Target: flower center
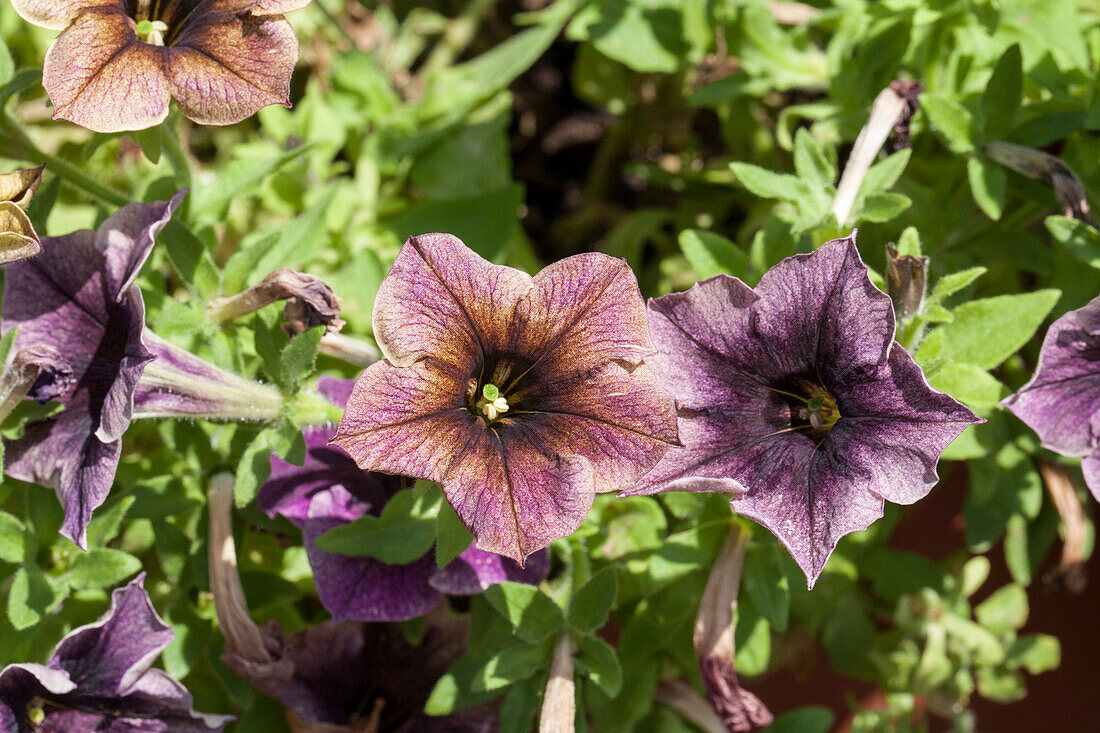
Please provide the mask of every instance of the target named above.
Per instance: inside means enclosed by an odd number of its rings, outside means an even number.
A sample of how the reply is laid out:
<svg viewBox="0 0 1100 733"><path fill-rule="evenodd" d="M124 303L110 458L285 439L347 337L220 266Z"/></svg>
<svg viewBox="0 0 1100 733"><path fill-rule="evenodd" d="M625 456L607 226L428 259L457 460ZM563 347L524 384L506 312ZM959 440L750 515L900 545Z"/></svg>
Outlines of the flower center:
<svg viewBox="0 0 1100 733"><path fill-rule="evenodd" d="M505 397L501 395L498 387L490 382L483 385L481 392L481 398L477 400L475 406L477 411L485 417L487 422L491 424L497 420L501 414L509 411L509 405Z"/></svg>
<svg viewBox="0 0 1100 733"><path fill-rule="evenodd" d="M139 38L146 43L157 46L165 46L164 35L168 30L168 26L164 21L158 20L149 20L141 20L136 23L136 32Z"/></svg>
<svg viewBox="0 0 1100 733"><path fill-rule="evenodd" d="M841 416L834 397L823 387L819 385L807 385L806 391L809 395L805 400L805 404L799 407L797 412L792 411L792 417L797 416L798 420L808 424L814 433L824 434L838 421Z"/></svg>

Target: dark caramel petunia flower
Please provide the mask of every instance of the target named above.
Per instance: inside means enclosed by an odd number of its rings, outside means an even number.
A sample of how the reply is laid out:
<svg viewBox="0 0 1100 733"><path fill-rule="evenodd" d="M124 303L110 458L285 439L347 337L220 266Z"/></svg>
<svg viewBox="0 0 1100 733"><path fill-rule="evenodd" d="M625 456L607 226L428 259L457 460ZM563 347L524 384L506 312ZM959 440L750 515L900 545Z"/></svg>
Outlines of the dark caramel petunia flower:
<svg viewBox="0 0 1100 733"><path fill-rule="evenodd" d="M41 251L40 240L25 212L40 183L44 165L37 168L17 170L0 174L0 265L4 265L20 260L35 256Z"/></svg>
<svg viewBox="0 0 1100 733"><path fill-rule="evenodd" d="M595 493L628 488L677 441L674 401L657 384L643 358L654 352L636 279L626 262L597 253L579 254L551 265L534 276L483 260L452 235L432 234L409 238L380 288L374 306L374 332L386 359L367 368L358 379L334 441L364 469L438 481L451 505L477 538L477 547L523 562L528 555L575 531L590 509Z"/></svg>
<svg viewBox="0 0 1100 733"><path fill-rule="evenodd" d="M306 7L310 0L12 0L16 11L27 21L43 27L63 30L46 53L42 82L54 107L54 119L65 119L100 133L155 127L167 117L170 98L175 98L183 114L198 123L220 125L236 123L271 103L289 106L289 81L298 56L297 39L282 13Z"/></svg>

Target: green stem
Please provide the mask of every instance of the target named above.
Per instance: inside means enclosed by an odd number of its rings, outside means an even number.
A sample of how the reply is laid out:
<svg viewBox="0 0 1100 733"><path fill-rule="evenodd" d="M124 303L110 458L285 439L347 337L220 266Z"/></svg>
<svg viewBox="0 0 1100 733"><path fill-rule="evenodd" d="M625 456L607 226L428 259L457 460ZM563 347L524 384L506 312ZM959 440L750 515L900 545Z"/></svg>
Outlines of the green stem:
<svg viewBox="0 0 1100 733"><path fill-rule="evenodd" d="M39 163L44 163L54 174L58 175L69 184L102 201L117 206L123 206L130 202L130 198L116 189L101 183L74 165L52 154L43 151L30 137L20 124L5 110L0 110L0 133L10 138L23 148L23 152L27 159Z"/></svg>

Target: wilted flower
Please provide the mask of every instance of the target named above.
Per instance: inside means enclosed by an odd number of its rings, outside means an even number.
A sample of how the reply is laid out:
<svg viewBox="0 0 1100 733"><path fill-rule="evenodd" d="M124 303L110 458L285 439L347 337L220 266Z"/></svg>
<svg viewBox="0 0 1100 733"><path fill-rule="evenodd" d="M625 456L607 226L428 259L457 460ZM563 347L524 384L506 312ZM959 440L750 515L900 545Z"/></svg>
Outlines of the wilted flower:
<svg viewBox="0 0 1100 733"><path fill-rule="evenodd" d="M358 379L334 441L365 469L439 481L450 504L477 538L478 547L523 561L528 555L577 529L590 508L595 492L627 489L677 441L673 401L658 385L642 359L653 352L637 282L626 263L598 253L582 254L557 262L533 277L514 269L487 263L450 234L429 234L408 239L380 288L374 306L374 332L386 359L367 368Z"/></svg>
<svg viewBox="0 0 1100 733"><path fill-rule="evenodd" d="M86 526L93 510L104 501L112 484L121 449L121 437L135 416L278 417L283 409L280 395L275 391L224 372L144 330L145 305L140 289L133 284L158 235L183 197L182 191L169 201L129 204L105 221L96 232L82 230L59 238L45 238L41 256L14 264L6 272L0 332L18 327L12 350L45 349L54 356L52 367L41 374L28 396L41 401L55 399L63 409L47 418L27 425L23 436L6 445L5 472L12 477L55 487L66 515L60 532L84 548Z"/></svg>
<svg viewBox="0 0 1100 733"><path fill-rule="evenodd" d="M24 169L0 174L0 266L36 255L40 250L39 238L25 212L40 183L43 166L32 169Z"/></svg>
<svg viewBox="0 0 1100 733"><path fill-rule="evenodd" d="M45 55L42 83L54 107L54 119L66 119L100 133L143 129L159 124L167 117L170 98L175 98L184 116L202 124L235 124L270 103L289 106L289 83L298 55L297 38L282 13L306 7L308 0L13 0L14 9L27 21L43 27L62 30Z"/></svg>
<svg viewBox="0 0 1100 733"><path fill-rule="evenodd" d="M936 465L941 452L967 426L980 420L953 398L931 388L908 352L893 342L895 319L890 298L872 285L852 236L829 242L812 254L789 257L766 273L755 290L734 277L718 276L698 283L689 290L650 301L651 329L660 354L650 360L661 384L675 394L680 411L679 431L684 448L674 448L627 494L647 494L662 491L721 491L744 495L733 499L734 510L771 528L803 569L812 588L840 536L863 529L882 515L884 499L908 505L924 496L937 481Z"/></svg>
<svg viewBox="0 0 1100 733"><path fill-rule="evenodd" d="M258 494L258 506L270 516L281 514L300 527L320 599L336 620L397 621L421 616L432 610L446 595L470 595L480 593L491 585L505 581L539 583L549 571L549 556L545 551L534 555L523 569L510 559L471 546L440 570L432 552L410 563L394 566L370 557L355 557L326 552L315 545L316 538L335 527L367 515L378 515L391 496L402 488L402 478L360 470L342 449L327 444L335 432L331 427L313 426L303 429L307 457L301 467L271 456L272 474ZM319 391L335 404L343 408L352 388L352 382L324 377L318 383Z"/></svg>
<svg viewBox="0 0 1100 733"><path fill-rule="evenodd" d="M31 733L37 731L125 731L135 733L199 733L221 730L232 717L194 713L191 695L180 683L151 664L171 641L175 632L158 617L143 587L144 572L126 586L113 591L111 608L99 621L73 630L60 641L46 665L30 663L9 665L0 672L0 729L5 733Z"/></svg>
<svg viewBox="0 0 1100 733"><path fill-rule="evenodd" d="M1068 312L1053 323L1044 338L1037 369L1031 380L1015 394L1001 403L1038 434L1044 447L1066 456L1083 456L1082 468L1086 484L1094 496L1100 502L1100 296L1081 308Z"/></svg>

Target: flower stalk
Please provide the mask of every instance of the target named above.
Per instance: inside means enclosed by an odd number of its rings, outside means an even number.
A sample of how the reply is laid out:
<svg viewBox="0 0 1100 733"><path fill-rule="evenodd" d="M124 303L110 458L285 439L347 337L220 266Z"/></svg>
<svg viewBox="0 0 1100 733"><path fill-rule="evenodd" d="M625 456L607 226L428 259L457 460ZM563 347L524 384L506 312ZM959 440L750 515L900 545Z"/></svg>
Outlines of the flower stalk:
<svg viewBox="0 0 1100 733"><path fill-rule="evenodd" d="M539 724L539 733L573 733L575 717L575 688L573 654L573 643L569 633L563 633L556 641L552 659L549 677L544 695Z"/></svg>

